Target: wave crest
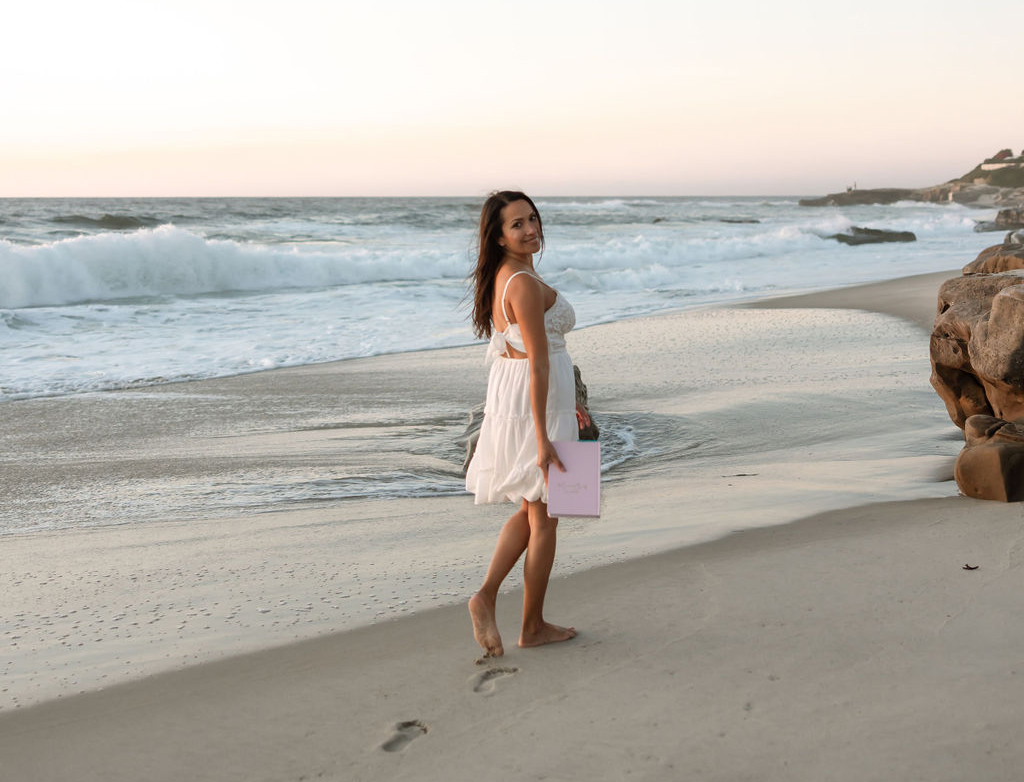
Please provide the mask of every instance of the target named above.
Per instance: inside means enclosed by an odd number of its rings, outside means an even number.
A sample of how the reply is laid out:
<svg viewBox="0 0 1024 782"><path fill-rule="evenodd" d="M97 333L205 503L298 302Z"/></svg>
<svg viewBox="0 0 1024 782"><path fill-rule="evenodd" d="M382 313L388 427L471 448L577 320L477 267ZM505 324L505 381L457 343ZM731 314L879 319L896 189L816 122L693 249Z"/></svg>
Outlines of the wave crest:
<svg viewBox="0 0 1024 782"><path fill-rule="evenodd" d="M339 247L335 250L300 251L294 248L278 248L219 239L208 239L171 225L125 233L107 233L73 238L28 248L0 239L0 277L6 283L0 291L0 308L12 309L37 306L58 306L82 302L171 295L195 295L241 291L251 292L377 282L463 277L465 260L442 248L402 248L376 249Z"/></svg>

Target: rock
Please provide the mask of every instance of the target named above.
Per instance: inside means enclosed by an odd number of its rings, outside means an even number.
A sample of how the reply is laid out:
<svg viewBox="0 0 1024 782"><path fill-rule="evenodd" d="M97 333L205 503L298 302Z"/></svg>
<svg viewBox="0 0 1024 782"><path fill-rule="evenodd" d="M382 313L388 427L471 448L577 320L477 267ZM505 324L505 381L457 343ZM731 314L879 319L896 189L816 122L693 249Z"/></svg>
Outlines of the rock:
<svg viewBox="0 0 1024 782"><path fill-rule="evenodd" d="M930 351L932 367L931 384L945 404L951 420L962 429L967 418L977 414L997 415L1014 408L1013 396L1002 392L996 345L1005 345L1005 340L993 334L987 324L992 313L993 303L1003 290L1024 285L1024 269L996 274L973 274L948 280L939 288L938 310L930 340ZM979 352L984 355L983 365L995 374L980 375L974 358ZM1000 311L1005 314L1015 308L1001 306Z"/></svg>
<svg viewBox="0 0 1024 782"><path fill-rule="evenodd" d="M976 415L967 419L965 427L966 445L957 459L954 474L958 486L965 495L975 498L1008 502L1018 502L1024 500L1024 422L1009 422L992 416Z"/></svg>
<svg viewBox="0 0 1024 782"><path fill-rule="evenodd" d="M980 321L976 324L968 346L970 360L975 373L985 389L989 403L995 415L1008 421L1024 417L1024 285L1013 285L1001 289L992 299L989 317Z"/></svg>
<svg viewBox="0 0 1024 782"><path fill-rule="evenodd" d="M955 181L950 183L935 186L922 190L920 200L927 202L942 203L955 202L963 205L994 206L1005 198L1003 188L983 183L968 183L960 181Z"/></svg>
<svg viewBox="0 0 1024 782"><path fill-rule="evenodd" d="M895 231L857 227L851 227L850 233L832 235L828 237L848 245L856 245L889 242L909 242L916 241L916 236L913 232L905 231Z"/></svg>
<svg viewBox="0 0 1024 782"><path fill-rule="evenodd" d="M966 275L996 273L1024 269L1024 245L1018 242L1016 233L1009 233L1003 244L990 247L981 251L975 260L963 267L962 272Z"/></svg>
<svg viewBox="0 0 1024 782"><path fill-rule="evenodd" d="M880 189L851 189L841 193L835 193L819 198L800 199L797 203L801 206L841 206L875 204L889 204L904 200L920 200L920 190L900 188L882 188Z"/></svg>
<svg viewBox="0 0 1024 782"><path fill-rule="evenodd" d="M590 414L587 386L583 382L580 370L578 366L574 365L574 373L576 397L577 404ZM579 439L595 441L599 439L599 430L596 424L591 417L591 422L589 426L579 428Z"/></svg>
<svg viewBox="0 0 1024 782"><path fill-rule="evenodd" d="M1024 152L1019 158L1007 157L986 159L962 176L928 187L912 189L898 188L857 189L856 184L841 193L834 193L818 198L799 199L800 206L842 206L876 204L889 204L900 200L945 203L952 202L986 208L1001 206L1012 207L1009 211L1020 211L1024 205ZM1014 226L1007 224L990 228L982 227L977 230L1000 230ZM996 162L1004 164L995 168L986 168L984 164Z"/></svg>
<svg viewBox="0 0 1024 782"><path fill-rule="evenodd" d="M1004 230L1014 230L1024 228L1024 207L1000 210L997 214L995 220L989 221L979 221L973 229L977 232L984 232Z"/></svg>
<svg viewBox="0 0 1024 782"><path fill-rule="evenodd" d="M1024 501L1024 246L1019 233L1010 233L1003 244L983 250L975 261L964 267L964 276L945 281L939 290L937 314L930 340L931 383L944 402L951 420L964 430L965 445L956 462L954 475L961 491L971 497L1011 502Z"/></svg>
<svg viewBox="0 0 1024 782"><path fill-rule="evenodd" d="M994 221L996 226L1001 229L1016 230L1014 229L1024 228L1024 206L1012 209L1004 209L999 211Z"/></svg>

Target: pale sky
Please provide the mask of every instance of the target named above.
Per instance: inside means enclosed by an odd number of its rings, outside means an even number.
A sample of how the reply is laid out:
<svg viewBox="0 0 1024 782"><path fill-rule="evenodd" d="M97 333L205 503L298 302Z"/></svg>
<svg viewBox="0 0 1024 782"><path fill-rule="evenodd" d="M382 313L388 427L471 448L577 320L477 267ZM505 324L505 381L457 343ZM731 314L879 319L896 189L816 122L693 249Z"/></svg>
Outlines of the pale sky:
<svg viewBox="0 0 1024 782"><path fill-rule="evenodd" d="M510 186L545 195L639 195L814 194L858 187L924 186L954 178L1002 148L1024 149L1024 116L1016 38L1024 23L1024 4L1017 0L860 0L840 4L817 0L628 0L514 0L492 3L481 0L289 0L179 0L175 2L60 0L7 7L0 56L0 196L476 195Z"/></svg>

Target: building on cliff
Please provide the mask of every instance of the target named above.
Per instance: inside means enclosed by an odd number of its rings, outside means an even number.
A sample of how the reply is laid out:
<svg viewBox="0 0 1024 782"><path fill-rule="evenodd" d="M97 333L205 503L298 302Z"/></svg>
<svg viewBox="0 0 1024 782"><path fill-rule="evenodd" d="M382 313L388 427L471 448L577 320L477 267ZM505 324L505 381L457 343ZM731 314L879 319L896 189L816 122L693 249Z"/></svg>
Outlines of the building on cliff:
<svg viewBox="0 0 1024 782"><path fill-rule="evenodd" d="M987 159L980 165L980 169L984 171L991 171L1005 168L1014 167L1019 168L1024 167L1024 149L1020 156L1014 157L1011 149L1003 149L992 157Z"/></svg>

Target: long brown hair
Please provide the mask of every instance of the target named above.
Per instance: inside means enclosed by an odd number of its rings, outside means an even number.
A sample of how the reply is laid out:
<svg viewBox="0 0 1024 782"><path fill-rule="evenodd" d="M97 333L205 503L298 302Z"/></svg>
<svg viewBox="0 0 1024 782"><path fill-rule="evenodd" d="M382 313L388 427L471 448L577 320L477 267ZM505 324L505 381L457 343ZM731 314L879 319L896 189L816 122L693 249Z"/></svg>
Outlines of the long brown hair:
<svg viewBox="0 0 1024 782"><path fill-rule="evenodd" d="M481 212L477 250L477 264L469 278L471 283L474 303L472 318L474 332L477 337L490 338L493 329L492 318L495 279L499 268L504 258L505 250L497 243L502 235L502 222L501 213L505 206L518 201L527 201L537 216L538 231L542 250L544 246L543 228L539 213L532 199L521 191L495 191L490 194L484 203Z"/></svg>

